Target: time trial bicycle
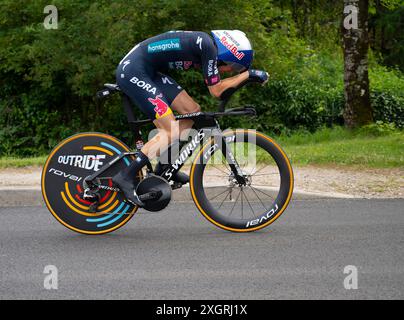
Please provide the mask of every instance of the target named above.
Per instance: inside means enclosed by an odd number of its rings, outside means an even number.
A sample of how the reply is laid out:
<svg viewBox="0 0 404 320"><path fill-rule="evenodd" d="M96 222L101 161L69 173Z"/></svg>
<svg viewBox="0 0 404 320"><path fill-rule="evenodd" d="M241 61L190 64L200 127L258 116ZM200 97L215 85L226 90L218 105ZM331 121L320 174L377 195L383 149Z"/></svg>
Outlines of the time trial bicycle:
<svg viewBox="0 0 404 320"><path fill-rule="evenodd" d="M170 162L166 165L148 163L138 174L136 192L145 205L142 209L155 212L164 209L170 202L173 190L183 187L181 183L173 181L171 177L190 162L190 193L196 206L206 219L222 229L237 232L246 232L258 230L271 224L283 213L291 200L293 189L293 172L289 159L279 145L269 136L251 129L221 129L217 118L222 117L247 116L253 117L257 114L252 106L228 109L224 108L233 94L249 82L244 82L237 87L224 91L218 112L199 112L175 116L177 120L190 119L194 120L194 129L188 140L179 144ZM128 120L134 136L135 147L132 151L126 144L111 135L95 132L78 133L60 142L50 153L43 168L41 183L43 197L47 207L54 217L66 227L80 233L95 235L111 232L125 225L133 216L139 208L126 201L125 196L113 182L111 177L133 161L143 145L143 141L140 129L143 125L149 124L152 120L137 120L134 115L130 99L120 89L116 84L105 84L103 89L96 94L99 99L103 99L114 93L120 93Z"/></svg>

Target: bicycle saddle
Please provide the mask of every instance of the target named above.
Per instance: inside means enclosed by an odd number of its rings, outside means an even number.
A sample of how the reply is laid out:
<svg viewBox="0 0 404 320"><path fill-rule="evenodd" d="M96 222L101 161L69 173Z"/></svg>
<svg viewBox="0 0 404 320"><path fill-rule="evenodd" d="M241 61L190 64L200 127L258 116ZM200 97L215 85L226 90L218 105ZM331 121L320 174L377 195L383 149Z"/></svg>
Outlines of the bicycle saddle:
<svg viewBox="0 0 404 320"><path fill-rule="evenodd" d="M114 84L106 83L105 82L104 87L112 91L121 91L121 90L117 84Z"/></svg>

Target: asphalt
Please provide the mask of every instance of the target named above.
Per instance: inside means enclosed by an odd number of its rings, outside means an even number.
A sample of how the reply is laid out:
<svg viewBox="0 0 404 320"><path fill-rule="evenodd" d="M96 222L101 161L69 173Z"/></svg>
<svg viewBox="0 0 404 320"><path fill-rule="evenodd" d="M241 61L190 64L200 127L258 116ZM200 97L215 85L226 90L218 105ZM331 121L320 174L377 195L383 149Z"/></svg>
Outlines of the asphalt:
<svg viewBox="0 0 404 320"><path fill-rule="evenodd" d="M39 186L17 187L8 186L4 187L0 187L0 207L39 206L44 205L43 197ZM294 189L293 198L300 200L318 199L341 198L348 199L357 198L352 195L332 192L309 192L302 190ZM179 189L173 191L172 202L188 202L192 201L190 190L188 184ZM210 189L210 192L221 192L224 187L216 187L212 186L204 189ZM264 191L268 188L262 187L257 187Z"/></svg>
<svg viewBox="0 0 404 320"><path fill-rule="evenodd" d="M404 299L404 200L376 200L322 199L318 200L294 200L284 214L272 225L265 229L253 233L237 234L218 229L203 218L190 202L174 202L163 212L152 214L138 214L127 225L111 234L100 236L86 236L74 233L60 225L43 206L0 208L0 299ZM58 269L58 290L44 290L45 265L55 265ZM358 271L358 289L344 289L344 267L348 265L356 266Z"/></svg>

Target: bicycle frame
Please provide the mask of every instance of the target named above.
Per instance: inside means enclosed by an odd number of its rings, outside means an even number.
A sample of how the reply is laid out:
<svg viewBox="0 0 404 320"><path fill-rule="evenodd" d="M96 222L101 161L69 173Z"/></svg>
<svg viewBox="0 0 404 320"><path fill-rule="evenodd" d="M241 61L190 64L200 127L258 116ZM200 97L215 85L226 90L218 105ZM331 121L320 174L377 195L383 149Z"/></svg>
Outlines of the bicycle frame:
<svg viewBox="0 0 404 320"><path fill-rule="evenodd" d="M161 176L170 181L173 176L182 168L185 163L192 155L195 149L201 148L203 142L207 141L207 139L213 138L211 142L211 147L207 149L206 153L211 153L221 145L222 152L225 156L232 171L238 183L244 185L246 184L246 181L239 166L230 149L227 144L226 140L223 136L219 127L215 128L206 130L207 129L200 129L187 145L183 147L178 156L175 160L171 162L169 167L162 172ZM218 136L220 137L219 144L214 140ZM207 134L208 130L211 132Z"/></svg>
<svg viewBox="0 0 404 320"><path fill-rule="evenodd" d="M235 88L231 88L225 91L222 95L222 100L219 106L219 112L201 112L179 115L176 116L176 120L189 119L194 120L194 127L199 130L198 132L185 147L184 146L175 160L170 162L170 166L159 175L164 177L167 181L171 180L172 176L180 170L186 161L197 147L201 147L202 142L206 141L205 137L209 138L218 136L222 137L218 145L214 138L212 146L208 151L212 148L221 147L222 151L237 182L241 185L245 185L246 181L239 166L227 144L226 140L223 136L218 122L217 123L216 117L227 115L256 115L255 108L250 106L235 109L225 110L225 106L234 92L235 92L250 81L245 81ZM100 168L101 169L83 180L90 188L94 185L93 181L97 178L109 168L123 158L129 156L136 156L143 146L140 127L153 121L149 119L143 120L136 120L133 110L131 102L128 96L121 92L123 107L127 117L129 125L134 135L136 151L123 153L115 158L107 164ZM120 89L116 89L116 85L105 84L107 89L97 93L97 97L102 98L109 95L113 91L120 91ZM149 173L154 172L150 162L147 165ZM206 135L206 130L210 130L210 134ZM104 188L112 188L106 186Z"/></svg>
<svg viewBox="0 0 404 320"><path fill-rule="evenodd" d="M199 124L195 126L199 129L197 132L192 138L190 142L183 146L175 160L171 161L169 167L167 168L159 175L163 177L168 181L180 170L196 149L201 147L202 143L213 137L211 147L206 152L213 152L213 148L217 148L221 147L223 155L225 156L232 171L238 183L244 185L246 182L239 166L227 144L226 140L221 133L220 127L215 117L222 114L220 113L207 113L199 112L175 116L177 120L186 119L192 119L195 123ZM135 156L140 151L141 145L137 142L141 141L141 133L139 129L139 121L129 121L134 132L136 141L136 151L123 153L118 156L102 167L95 173L85 178L85 182L91 187L93 181L98 178L107 170L116 163L125 157L130 156ZM148 165L149 172L154 172L150 163ZM143 120L141 124L151 122L151 120ZM220 141L215 141L216 136L220 138ZM109 189L112 187L105 187Z"/></svg>

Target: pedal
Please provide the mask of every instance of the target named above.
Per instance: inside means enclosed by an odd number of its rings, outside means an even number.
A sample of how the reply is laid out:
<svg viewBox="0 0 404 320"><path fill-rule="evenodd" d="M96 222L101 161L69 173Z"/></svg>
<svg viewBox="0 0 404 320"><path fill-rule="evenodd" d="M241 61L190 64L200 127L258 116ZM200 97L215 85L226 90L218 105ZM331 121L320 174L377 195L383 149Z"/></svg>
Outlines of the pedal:
<svg viewBox="0 0 404 320"><path fill-rule="evenodd" d="M83 199L91 202L94 201L96 201L98 197L97 198L97 193L93 191L89 188L86 188L84 191L83 195Z"/></svg>
<svg viewBox="0 0 404 320"><path fill-rule="evenodd" d="M183 184L179 182L175 182L172 184L171 185L172 190L175 190L181 188Z"/></svg>

